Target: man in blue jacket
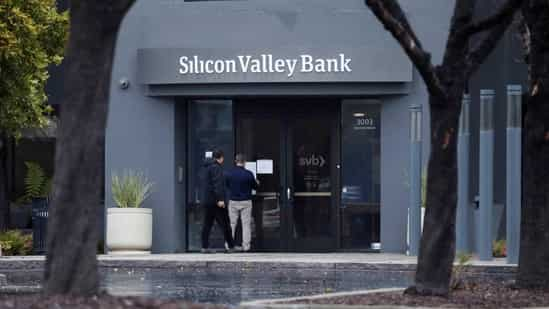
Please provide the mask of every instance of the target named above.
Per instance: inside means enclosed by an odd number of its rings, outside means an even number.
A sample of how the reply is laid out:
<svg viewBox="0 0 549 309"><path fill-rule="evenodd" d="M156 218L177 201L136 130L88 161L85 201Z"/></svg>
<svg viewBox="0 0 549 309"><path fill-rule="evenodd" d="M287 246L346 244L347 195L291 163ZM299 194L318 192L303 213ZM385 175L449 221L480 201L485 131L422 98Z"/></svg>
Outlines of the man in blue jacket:
<svg viewBox="0 0 549 309"><path fill-rule="evenodd" d="M243 249L245 252L250 250L251 246L251 231L252 209L252 190L257 190L258 184L252 172L244 168L246 160L244 154L237 154L235 160L236 166L230 170L227 176L227 185L230 192L229 213L232 235L235 239L235 231L238 219L240 216L242 222L243 242Z"/></svg>
<svg viewBox="0 0 549 309"><path fill-rule="evenodd" d="M210 232L215 220L222 229L229 253L234 251L234 247L232 235L229 225L229 221L227 209L225 202L226 197L225 186L225 179L222 167L224 160L223 151L217 150L213 152L213 160L206 161L205 166L206 169L203 186L204 190L203 205L205 209L204 220L202 231L202 253L210 253L209 244L209 240Z"/></svg>

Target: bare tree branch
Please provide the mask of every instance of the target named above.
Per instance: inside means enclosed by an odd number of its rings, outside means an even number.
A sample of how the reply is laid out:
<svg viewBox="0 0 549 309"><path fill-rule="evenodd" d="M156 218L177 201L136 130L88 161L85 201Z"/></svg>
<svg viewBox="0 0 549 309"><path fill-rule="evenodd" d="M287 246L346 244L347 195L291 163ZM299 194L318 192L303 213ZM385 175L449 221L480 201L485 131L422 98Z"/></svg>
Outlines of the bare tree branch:
<svg viewBox="0 0 549 309"><path fill-rule="evenodd" d="M514 14L518 8L520 8L524 1L525 0L507 0L507 2L501 6L499 10L494 14L476 22L472 22L460 31L459 36L468 37L477 33L481 32L486 31L498 25L503 22L508 21Z"/></svg>
<svg viewBox="0 0 549 309"><path fill-rule="evenodd" d="M524 61L525 63L529 63L531 47L531 35L530 30L528 26L525 21L524 16L521 12L519 15L518 30L519 35L524 51Z"/></svg>
<svg viewBox="0 0 549 309"><path fill-rule="evenodd" d="M459 36L459 31L473 20L474 13L477 2L476 0L459 0L455 2L453 14L450 23L449 33L444 53L442 64L443 67L456 65L456 59L463 59L462 54L468 51L469 38L464 36Z"/></svg>
<svg viewBox="0 0 549 309"><path fill-rule="evenodd" d="M425 82L429 92L433 95L443 98L447 95L442 84L431 61L431 55L423 49L420 42L411 27L403 11L398 3L394 0L365 0L367 6L371 9L374 14L399 43L414 64Z"/></svg>
<svg viewBox="0 0 549 309"><path fill-rule="evenodd" d="M397 1L385 1L384 4L386 8L387 11L391 12L391 13L396 20L401 23L404 28L408 31L410 35L413 39L416 44L419 48L423 48L420 42L412 28L406 16L406 15Z"/></svg>
<svg viewBox="0 0 549 309"><path fill-rule="evenodd" d="M477 70L478 68L491 53L495 48L500 40L504 35L508 27L509 23L501 23L493 28L471 51L468 55L466 61L466 76L469 76Z"/></svg>

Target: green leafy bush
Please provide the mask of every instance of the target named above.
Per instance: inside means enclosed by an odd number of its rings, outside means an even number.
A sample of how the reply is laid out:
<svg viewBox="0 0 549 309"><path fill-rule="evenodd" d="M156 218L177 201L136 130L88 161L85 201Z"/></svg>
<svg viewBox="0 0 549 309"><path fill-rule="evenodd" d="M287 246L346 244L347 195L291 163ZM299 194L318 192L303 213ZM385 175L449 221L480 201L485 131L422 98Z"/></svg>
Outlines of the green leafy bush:
<svg viewBox="0 0 549 309"><path fill-rule="evenodd" d="M0 95L1 99L0 110L0 131L7 136L20 138L23 130L30 128L43 128L47 123L52 108L47 102L45 86L49 76L49 65L58 64L62 61L68 34L69 21L68 13L58 13L55 0L0 0Z"/></svg>
<svg viewBox="0 0 549 309"><path fill-rule="evenodd" d="M113 172L112 181L112 193L113 199L118 207L123 208L139 208L147 198L151 195L152 191L153 183L149 181L143 172L131 170L125 170L121 176L120 176Z"/></svg>
<svg viewBox="0 0 549 309"><path fill-rule="evenodd" d="M28 234L23 234L17 230L8 230L0 233L0 245L2 250L2 254L7 256L22 255L29 255L32 251L32 235Z"/></svg>

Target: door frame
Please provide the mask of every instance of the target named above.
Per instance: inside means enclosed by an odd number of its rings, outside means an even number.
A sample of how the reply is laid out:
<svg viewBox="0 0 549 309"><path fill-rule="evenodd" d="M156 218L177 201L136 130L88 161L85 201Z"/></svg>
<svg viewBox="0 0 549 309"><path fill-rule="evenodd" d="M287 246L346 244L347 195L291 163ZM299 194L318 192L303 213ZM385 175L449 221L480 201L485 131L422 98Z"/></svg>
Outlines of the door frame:
<svg viewBox="0 0 549 309"><path fill-rule="evenodd" d="M280 245L282 251L310 252L324 252L337 251L340 247L340 197L341 135L340 115L341 109L341 100L334 98L306 98L283 97L270 99L258 98L250 99L234 100L234 116L235 152L237 152L240 129L239 122L244 115L265 118L273 117L281 121L280 144L280 158L281 162L280 181L281 188L280 193L281 221ZM293 166L292 131L293 123L304 117L310 117L313 109L317 112L316 115L321 115L330 121L330 128L331 140L330 153L332 160L330 169L331 177L331 203L330 207L331 215L330 225L331 229L331 237L301 239L297 241L293 239L293 197L287 198L287 189L291 190L293 196Z"/></svg>

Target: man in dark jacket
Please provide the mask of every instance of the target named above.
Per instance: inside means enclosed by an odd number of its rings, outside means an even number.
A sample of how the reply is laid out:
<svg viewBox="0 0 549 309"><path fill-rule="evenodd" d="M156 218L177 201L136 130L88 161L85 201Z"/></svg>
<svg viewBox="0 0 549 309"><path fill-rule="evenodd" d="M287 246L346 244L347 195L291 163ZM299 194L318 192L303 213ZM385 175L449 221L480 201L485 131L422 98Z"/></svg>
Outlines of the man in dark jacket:
<svg viewBox="0 0 549 309"><path fill-rule="evenodd" d="M225 204L225 179L222 167L224 156L222 151L218 150L213 152L213 160L206 162L206 169L204 181L204 192L203 205L205 210L203 227L202 232L202 253L210 253L209 244L209 236L215 219L221 228L228 247L228 252L233 252L234 248L233 239L231 234L230 225L227 208Z"/></svg>

